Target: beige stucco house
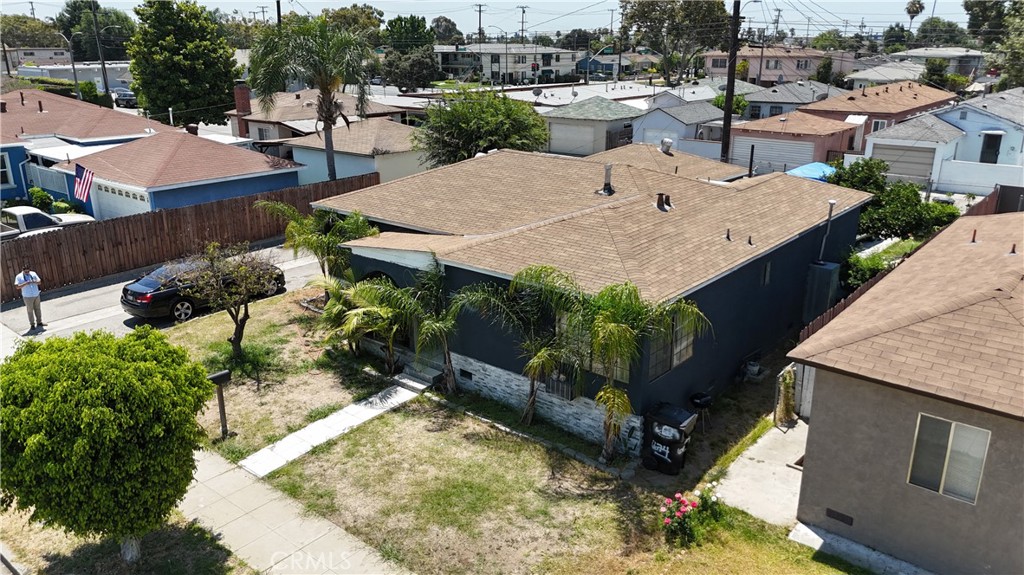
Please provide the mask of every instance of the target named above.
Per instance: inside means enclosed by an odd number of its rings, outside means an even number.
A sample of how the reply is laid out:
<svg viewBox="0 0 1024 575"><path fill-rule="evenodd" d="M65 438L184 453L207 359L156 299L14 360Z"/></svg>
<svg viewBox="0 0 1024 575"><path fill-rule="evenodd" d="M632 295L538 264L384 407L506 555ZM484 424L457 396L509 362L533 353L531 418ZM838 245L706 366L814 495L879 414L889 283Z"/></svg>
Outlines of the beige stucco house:
<svg viewBox="0 0 1024 575"><path fill-rule="evenodd" d="M1024 573L1024 300L1024 212L994 215L963 217L941 233L789 354L794 361L813 368L813 414L809 426L797 520L832 532L937 573Z"/></svg>

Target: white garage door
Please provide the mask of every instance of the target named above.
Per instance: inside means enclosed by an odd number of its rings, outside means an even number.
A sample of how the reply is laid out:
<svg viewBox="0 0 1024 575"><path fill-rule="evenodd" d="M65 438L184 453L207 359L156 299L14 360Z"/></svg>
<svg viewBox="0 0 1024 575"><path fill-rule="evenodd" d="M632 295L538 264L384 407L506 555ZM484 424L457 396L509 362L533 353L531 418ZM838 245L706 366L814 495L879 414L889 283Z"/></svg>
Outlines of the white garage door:
<svg viewBox="0 0 1024 575"><path fill-rule="evenodd" d="M754 145L754 158L756 171L760 174L788 170L803 165L814 162L814 144L809 142L784 142L768 139L739 136L734 138L732 146L731 163L747 166L750 158L751 145Z"/></svg>
<svg viewBox="0 0 1024 575"><path fill-rule="evenodd" d="M930 177L933 164L935 150L931 148L922 148L905 146L883 145L878 144L873 146L872 159L882 159L889 164L888 174L895 176L909 176L913 178L919 178L926 179Z"/></svg>
<svg viewBox="0 0 1024 575"><path fill-rule="evenodd" d="M566 124L551 122L549 126L550 130L550 140L549 151L553 153L582 156L590 155L596 152L594 144L595 137L593 126L582 126L574 124Z"/></svg>
<svg viewBox="0 0 1024 575"><path fill-rule="evenodd" d="M95 183L92 191L94 204L98 219L108 219L141 213L149 211L149 201L147 194Z"/></svg>
<svg viewBox="0 0 1024 575"><path fill-rule="evenodd" d="M660 145L663 138L670 138L675 143L679 141L678 132L673 130L666 130L651 128L645 128L643 132L643 143Z"/></svg>

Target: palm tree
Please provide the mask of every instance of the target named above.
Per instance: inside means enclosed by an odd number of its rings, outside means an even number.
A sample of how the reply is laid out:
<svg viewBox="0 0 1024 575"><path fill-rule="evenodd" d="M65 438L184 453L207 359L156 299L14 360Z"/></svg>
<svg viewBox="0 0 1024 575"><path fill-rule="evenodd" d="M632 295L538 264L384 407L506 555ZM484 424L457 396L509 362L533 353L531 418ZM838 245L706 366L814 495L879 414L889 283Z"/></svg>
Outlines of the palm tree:
<svg viewBox="0 0 1024 575"><path fill-rule="evenodd" d="M364 62L371 57L371 50L361 35L338 28L322 17L300 18L279 27L268 27L260 34L250 53L250 77L253 89L259 94L260 107L265 112L271 111L275 104L275 95L289 80L298 80L318 91L317 120L323 124L325 150L329 180L336 180L336 171L332 130L340 117L347 127L350 122L336 97L337 91L348 83L358 86L357 112L360 116L364 114L368 91Z"/></svg>
<svg viewBox="0 0 1024 575"><path fill-rule="evenodd" d="M926 9L922 0L908 0L905 10L909 17L910 21L910 27L908 30L912 29L913 20Z"/></svg>
<svg viewBox="0 0 1024 575"><path fill-rule="evenodd" d="M348 267L348 251L337 248L342 243L363 237L379 235L379 230L373 226L358 212L353 212L344 218L326 210L316 210L310 215L304 216L291 204L273 201L259 200L254 205L274 216L288 221L285 231L285 247L291 247L296 257L300 250L304 249L311 253L317 260L323 276L340 264L342 270Z"/></svg>
<svg viewBox="0 0 1024 575"><path fill-rule="evenodd" d="M633 412L627 392L617 386L616 379L628 378L629 370L639 357L643 340L672 329L673 322L681 323L684 330L699 334L709 327L707 319L694 303L684 300L668 303L653 303L643 299L637 285L627 282L607 286L591 299L584 311L585 323L590 329L589 337L595 370L603 373L606 381L595 397L596 402L605 407L604 431L605 441L601 456L606 460L612 459L616 451L616 444L624 419Z"/></svg>
<svg viewBox="0 0 1024 575"><path fill-rule="evenodd" d="M452 393L457 388L450 348L450 341L457 329L457 319L464 303L464 299L447 297L443 270L435 258L432 266L418 275L417 284L413 290L413 296L418 308L416 312L418 320L416 346L417 358L424 351L438 350L442 353L443 373L443 384L447 393Z"/></svg>
<svg viewBox="0 0 1024 575"><path fill-rule="evenodd" d="M549 266L531 266L516 273L507 289L491 284L473 285L463 289L455 296L462 306L471 308L500 325L513 334L526 361L524 373L529 379L529 395L520 421L528 425L532 422L540 383L558 371L575 379L579 376L581 363L575 339L565 334L575 332L584 298L582 290L571 275ZM560 333L559 324L564 326Z"/></svg>

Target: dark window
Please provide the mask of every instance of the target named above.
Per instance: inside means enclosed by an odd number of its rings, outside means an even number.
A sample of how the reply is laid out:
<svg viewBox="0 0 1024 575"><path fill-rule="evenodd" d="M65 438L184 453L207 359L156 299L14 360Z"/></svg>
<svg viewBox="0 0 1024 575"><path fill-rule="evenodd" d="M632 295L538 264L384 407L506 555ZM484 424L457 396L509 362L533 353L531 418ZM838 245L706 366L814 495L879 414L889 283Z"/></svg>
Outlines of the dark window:
<svg viewBox="0 0 1024 575"><path fill-rule="evenodd" d="M500 55L498 54L492 54L491 57L491 62L492 64L496 64L500 63Z"/></svg>
<svg viewBox="0 0 1024 575"><path fill-rule="evenodd" d="M753 119L761 119L761 105L753 104L749 106L749 117Z"/></svg>
<svg viewBox="0 0 1024 575"><path fill-rule="evenodd" d="M13 176L9 163L9 158L7 153L0 153L0 186L6 187L14 185Z"/></svg>
<svg viewBox="0 0 1024 575"><path fill-rule="evenodd" d="M762 271L761 285L766 286L770 284L771 276L771 262L769 261L764 264Z"/></svg>
<svg viewBox="0 0 1024 575"><path fill-rule="evenodd" d="M459 372L459 376L463 379L471 381L473 380L473 373L467 370L463 369L460 368Z"/></svg>
<svg viewBox="0 0 1024 575"><path fill-rule="evenodd" d="M783 110L782 106L771 105L769 109L769 116L773 116L782 114Z"/></svg>
<svg viewBox="0 0 1024 575"><path fill-rule="evenodd" d="M959 117L960 120L966 120L968 115L968 111L964 110L960 112Z"/></svg>
<svg viewBox="0 0 1024 575"><path fill-rule="evenodd" d="M908 479L909 483L973 504L977 497L991 432L979 428L926 415L920 413Z"/></svg>
<svg viewBox="0 0 1024 575"><path fill-rule="evenodd" d="M649 379L653 379L667 372L672 368L692 357L694 340L693 331L678 316L673 319L671 328L652 337L649 367Z"/></svg>

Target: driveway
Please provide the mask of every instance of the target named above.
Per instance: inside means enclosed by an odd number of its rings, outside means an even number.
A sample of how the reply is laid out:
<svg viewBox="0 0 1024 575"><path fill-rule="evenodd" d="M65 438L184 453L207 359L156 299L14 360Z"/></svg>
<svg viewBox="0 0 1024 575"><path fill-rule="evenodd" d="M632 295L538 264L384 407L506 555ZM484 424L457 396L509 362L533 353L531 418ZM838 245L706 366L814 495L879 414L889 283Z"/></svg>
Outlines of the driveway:
<svg viewBox="0 0 1024 575"><path fill-rule="evenodd" d="M724 479L720 482L718 493L728 505L739 508L767 522L792 528L796 521L802 471L794 465L804 454L808 427L806 422L799 420L794 428L773 427L764 436L748 449L730 466Z"/></svg>

